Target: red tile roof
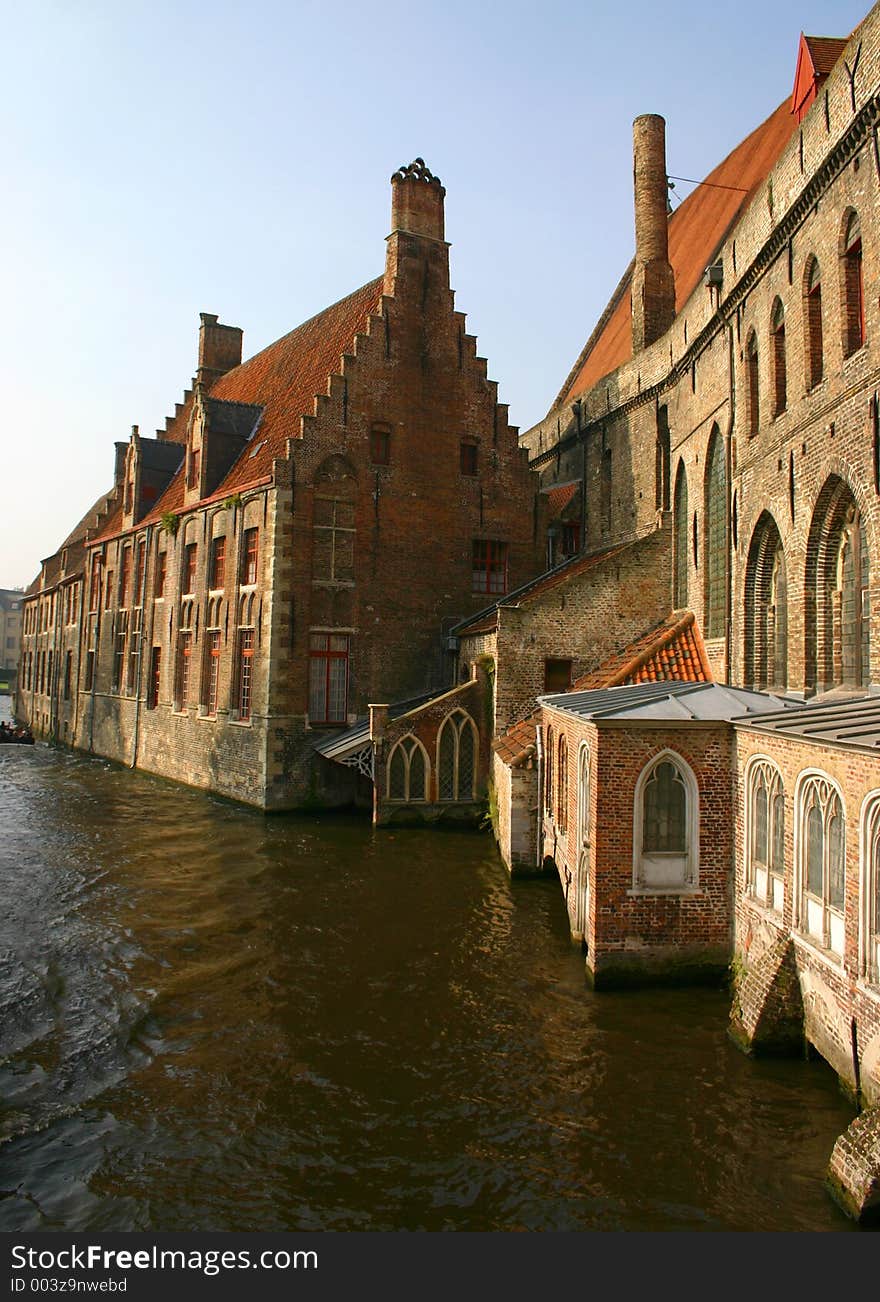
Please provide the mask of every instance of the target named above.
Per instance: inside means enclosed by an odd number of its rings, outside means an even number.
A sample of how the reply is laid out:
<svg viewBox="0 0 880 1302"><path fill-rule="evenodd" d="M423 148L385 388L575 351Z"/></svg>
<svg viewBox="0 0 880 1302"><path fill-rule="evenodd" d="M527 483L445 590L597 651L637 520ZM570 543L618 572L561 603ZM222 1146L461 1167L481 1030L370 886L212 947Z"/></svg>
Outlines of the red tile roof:
<svg viewBox="0 0 880 1302"><path fill-rule="evenodd" d="M779 158L796 125L787 99L767 120L740 143L673 212L669 220L669 257L675 274L676 312L681 309L699 283L706 266L712 262L725 236ZM554 405L570 400L589 389L597 381L632 357L630 285L631 267L624 276L575 365Z"/></svg>
<svg viewBox="0 0 880 1302"><path fill-rule="evenodd" d="M329 375L340 372L343 354L353 351L356 334L366 332L368 316L379 308L385 278L379 277L320 313L218 379L210 389L210 398L263 407L263 414L255 434L209 500L221 499L252 484L270 482L273 459L286 457L288 439L300 437L300 417L313 414L316 396L328 393ZM185 493L183 464L161 496L138 526L159 521L165 513L183 511ZM188 390L181 408L170 421L165 437L184 442L195 395ZM110 515L99 538L112 537L121 530L122 512L119 508Z"/></svg>
<svg viewBox="0 0 880 1302"><path fill-rule="evenodd" d="M713 678L702 638L692 611L675 612L596 669L578 679L571 690L590 690L629 684L662 681L712 682Z"/></svg>
<svg viewBox="0 0 880 1302"><path fill-rule="evenodd" d="M492 749L508 767L519 767L530 759L536 752L536 723L539 711L534 711L527 718L516 723L492 743Z"/></svg>
<svg viewBox="0 0 880 1302"><path fill-rule="evenodd" d="M803 40L809 51L816 74L820 76L826 76L830 74L847 45L847 38L804 36Z"/></svg>
<svg viewBox="0 0 880 1302"><path fill-rule="evenodd" d="M300 437L300 416L313 414L315 397L327 393L329 375L340 372L342 355L353 351L356 334L367 331L368 316L379 308L385 278L379 277L314 317L216 381L210 391L210 397L263 406L264 415L250 445L229 472L218 491L229 493L272 471L272 460L286 456L287 439Z"/></svg>
<svg viewBox="0 0 880 1302"><path fill-rule="evenodd" d="M548 519L552 520L560 517L565 509L571 502L579 490L579 481L555 486L546 492L548 504Z"/></svg>

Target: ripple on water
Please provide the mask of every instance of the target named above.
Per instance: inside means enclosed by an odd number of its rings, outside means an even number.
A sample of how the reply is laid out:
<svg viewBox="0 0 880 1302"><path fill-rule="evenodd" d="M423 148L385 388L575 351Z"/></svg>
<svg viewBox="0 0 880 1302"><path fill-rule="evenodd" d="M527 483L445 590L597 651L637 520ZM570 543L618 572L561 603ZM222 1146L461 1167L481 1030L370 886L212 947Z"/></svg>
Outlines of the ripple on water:
<svg viewBox="0 0 880 1302"><path fill-rule="evenodd" d="M726 999L719 991L674 991L594 997L585 989L581 956L569 943L561 899L551 883L510 884L487 837L457 832L376 832L352 818L271 818L126 770L37 746L21 764L0 753L0 1174L0 1226L11 1229L847 1229L821 1185L832 1141L853 1116L829 1072L813 1062L756 1063L738 1054L726 1039Z"/></svg>

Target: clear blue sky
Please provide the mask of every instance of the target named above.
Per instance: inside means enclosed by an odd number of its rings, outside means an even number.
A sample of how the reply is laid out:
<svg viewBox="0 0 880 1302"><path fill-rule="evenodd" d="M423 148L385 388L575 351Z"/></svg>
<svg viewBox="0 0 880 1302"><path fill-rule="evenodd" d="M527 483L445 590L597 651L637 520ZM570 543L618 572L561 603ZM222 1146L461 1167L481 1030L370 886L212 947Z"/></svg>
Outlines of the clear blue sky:
<svg viewBox="0 0 880 1302"><path fill-rule="evenodd" d="M740 0L736 6L672 0L668 4L382 0L381 4L303 0L281 2L33 0L4 6L3 114L6 181L0 216L1 367L4 398L0 586L24 585L112 478L113 447L136 423L147 436L161 426L193 374L199 310L244 328L246 357L383 270L392 170L420 155L444 181L454 288L514 421L524 429L543 416L632 254L631 121L642 111L666 116L669 172L700 178L791 92L799 33L845 36L867 11L865 0Z"/></svg>

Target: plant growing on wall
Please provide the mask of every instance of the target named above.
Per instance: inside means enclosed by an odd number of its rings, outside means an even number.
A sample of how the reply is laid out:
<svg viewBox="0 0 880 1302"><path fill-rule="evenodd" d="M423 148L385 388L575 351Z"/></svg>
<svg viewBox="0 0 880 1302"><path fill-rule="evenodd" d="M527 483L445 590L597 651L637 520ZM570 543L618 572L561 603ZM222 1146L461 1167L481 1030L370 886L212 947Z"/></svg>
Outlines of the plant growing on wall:
<svg viewBox="0 0 880 1302"><path fill-rule="evenodd" d="M172 511L165 511L160 518L161 529L166 533L176 536L180 523L180 516Z"/></svg>

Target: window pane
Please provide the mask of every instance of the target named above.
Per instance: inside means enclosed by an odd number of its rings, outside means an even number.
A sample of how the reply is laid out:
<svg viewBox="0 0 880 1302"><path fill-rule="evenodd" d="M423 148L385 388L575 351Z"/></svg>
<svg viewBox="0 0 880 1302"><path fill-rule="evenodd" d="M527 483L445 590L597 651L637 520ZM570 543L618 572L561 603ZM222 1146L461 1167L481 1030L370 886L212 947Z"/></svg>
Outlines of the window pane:
<svg viewBox="0 0 880 1302"><path fill-rule="evenodd" d="M784 798L780 791L773 799L773 830L772 871L779 876L784 875Z"/></svg>
<svg viewBox="0 0 880 1302"><path fill-rule="evenodd" d="M439 751L439 799L444 800L454 800L456 796L454 778L455 741L454 732L454 725L451 720L445 723L441 731Z"/></svg>
<svg viewBox="0 0 880 1302"><path fill-rule="evenodd" d="M410 761L409 800L425 800L425 781L426 777L424 757L420 747L415 746L412 751Z"/></svg>
<svg viewBox="0 0 880 1302"><path fill-rule="evenodd" d="M829 830L829 900L831 906L842 912L844 908L844 887L845 879L844 856L843 822L840 814L836 814L830 819Z"/></svg>
<svg viewBox="0 0 880 1302"><path fill-rule="evenodd" d="M391 757L389 769L388 795L390 799L405 799L405 761L402 749L398 744Z"/></svg>
<svg viewBox="0 0 880 1302"><path fill-rule="evenodd" d="M824 838L821 811L815 802L810 809L807 821L807 889L810 894L821 898L823 891L823 864Z"/></svg>
<svg viewBox="0 0 880 1302"><path fill-rule="evenodd" d="M473 799L475 759L474 746L474 730L470 723L466 722L460 733L459 745L458 789L457 799L467 801Z"/></svg>
<svg viewBox="0 0 880 1302"><path fill-rule="evenodd" d="M755 794L754 825L754 845L753 849L755 862L763 866L768 863L768 799L764 776L761 774L758 787Z"/></svg>
<svg viewBox="0 0 880 1302"><path fill-rule="evenodd" d="M643 849L647 852L671 852L684 853L686 849L685 828L685 791L679 773L671 762L662 762L657 767L645 787Z"/></svg>

